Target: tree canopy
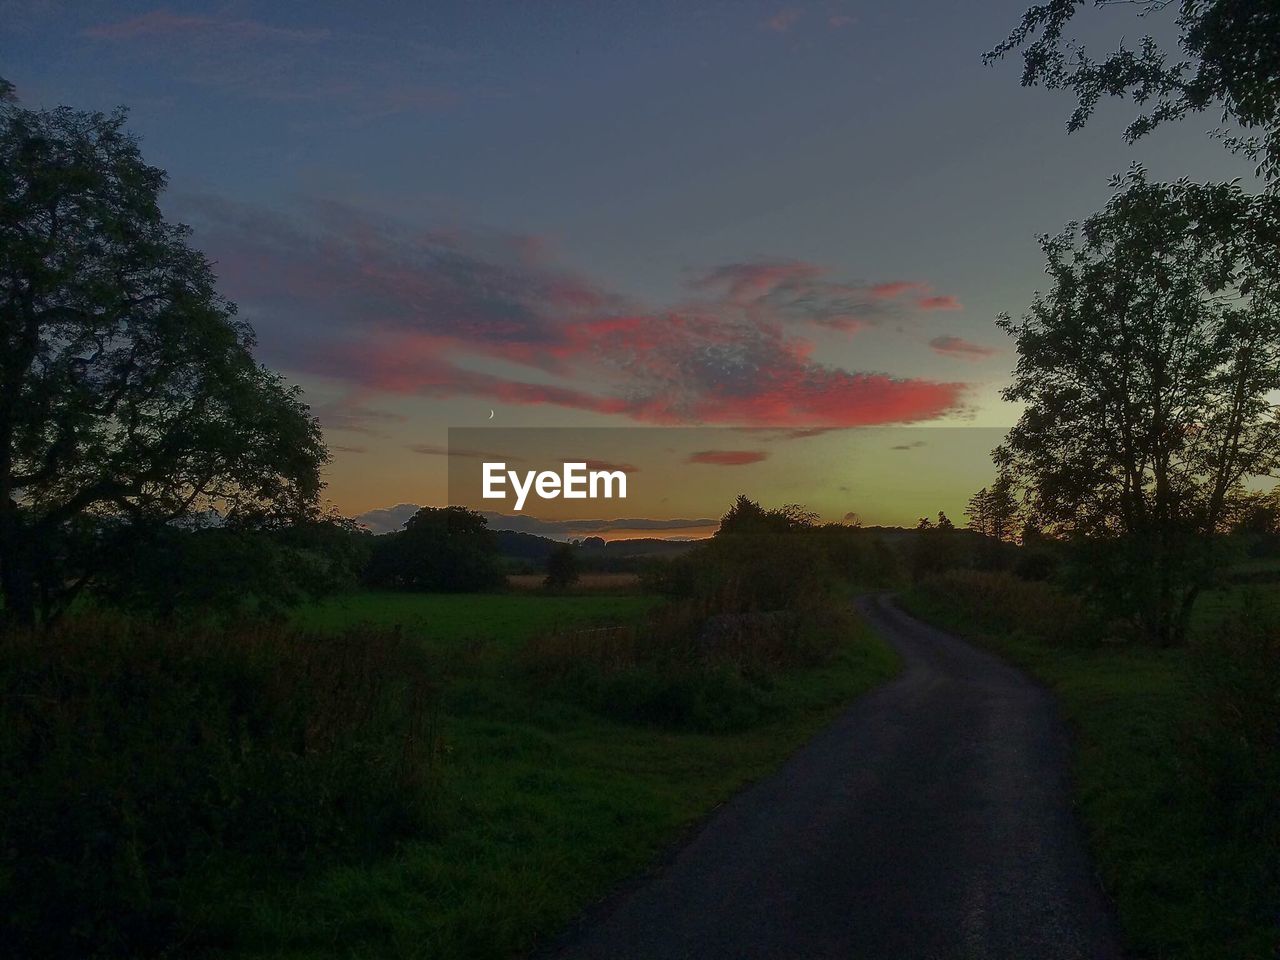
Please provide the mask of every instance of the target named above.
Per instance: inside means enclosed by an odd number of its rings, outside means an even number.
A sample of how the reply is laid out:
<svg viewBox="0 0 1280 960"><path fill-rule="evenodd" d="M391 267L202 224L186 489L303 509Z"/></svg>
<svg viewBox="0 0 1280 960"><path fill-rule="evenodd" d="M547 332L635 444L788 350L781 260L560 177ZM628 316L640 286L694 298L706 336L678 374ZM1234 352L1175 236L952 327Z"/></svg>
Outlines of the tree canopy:
<svg viewBox="0 0 1280 960"><path fill-rule="evenodd" d="M1280 239L1280 197L1247 195L1238 184L1153 183L1137 168L1117 183L1117 191L1102 212L1057 236L1042 238L1052 289L1037 295L1021 323L1004 316L999 323L1016 341L1019 360L1005 399L1024 404L1026 409L997 453L997 461L1029 489L1034 513L1056 531L1103 540L1125 537L1136 561L1121 582L1131 583L1140 620L1155 639L1177 639L1200 584L1191 547L1221 529L1246 478L1269 474L1280 462L1280 426L1270 396L1280 385L1280 262L1273 254Z"/></svg>
<svg viewBox="0 0 1280 960"><path fill-rule="evenodd" d="M125 113L27 109L0 96L0 575L7 617L26 622L54 610L90 578L114 539L145 524L166 522L193 512L214 510L226 517L298 516L314 509L321 487L320 468L328 457L317 423L294 388L255 361L253 331L217 291L210 263L188 243L189 228L167 221L158 205L166 174L144 162L137 141L125 128ZM88 529L80 538L75 570L53 553L54 545Z"/></svg>
<svg viewBox="0 0 1280 960"><path fill-rule="evenodd" d="M986 61L999 60L1016 49L1023 48L1023 85L1072 90L1079 101L1067 124L1070 131L1083 127L1103 97L1128 97L1145 110L1127 127L1126 136L1132 142L1162 123L1219 106L1224 120L1237 124L1245 134L1225 136L1228 145L1252 157L1272 188L1280 188L1280 5L1273 0L1138 0L1092 0L1095 8L1126 7L1154 22L1171 9L1176 10L1177 54L1171 54L1148 32L1133 46L1124 42L1100 61L1090 56L1082 45L1066 35L1068 25L1087 0L1051 0L1032 6L1006 40L987 54Z"/></svg>

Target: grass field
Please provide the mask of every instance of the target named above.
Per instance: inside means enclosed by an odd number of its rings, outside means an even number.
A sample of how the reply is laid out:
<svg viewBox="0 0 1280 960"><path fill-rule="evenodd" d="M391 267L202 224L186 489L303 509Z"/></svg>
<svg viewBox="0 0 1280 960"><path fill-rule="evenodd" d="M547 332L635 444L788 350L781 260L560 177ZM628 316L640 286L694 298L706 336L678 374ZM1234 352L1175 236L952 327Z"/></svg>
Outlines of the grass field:
<svg viewBox="0 0 1280 960"><path fill-rule="evenodd" d="M868 632L857 628L828 666L778 677L772 696L781 709L776 719L741 733L714 735L673 732L605 720L570 704L540 697L521 684L516 664L521 641L554 624L633 617L653 601L641 596L508 594L468 596L356 595L303 610L296 619L310 629L337 630L360 621L402 626L440 654L449 674L440 723L445 751L443 821L439 835L409 843L393 858L290 881L249 882L222 901L208 923L234 933L237 954L267 957L405 957L440 958L510 957L552 936L583 908L650 861L686 828L746 783L769 771L856 695L892 675L898 667L891 651Z"/></svg>
<svg viewBox="0 0 1280 960"><path fill-rule="evenodd" d="M638 615L655 603L652 597L591 591L561 595L523 592L503 594L424 594L370 591L336 596L293 612L292 622L302 629L334 632L356 625L399 627L440 652L453 651L479 641L512 647L539 633L572 623L623 621Z"/></svg>
<svg viewBox="0 0 1280 960"><path fill-rule="evenodd" d="M1215 817L1216 812L1191 772L1189 746L1206 723L1191 693L1187 651L1089 644L1051 643L1026 634L993 633L963 619L942 599L917 590L904 597L904 605L924 618L990 646L1048 684L1057 693L1075 734L1074 778L1077 801L1104 884L1115 903L1130 956L1166 960L1268 960L1280 946L1272 897L1261 880L1268 858L1280 852L1259 850L1258 839L1241 844ZM1207 596L1196 616L1202 630L1241 602L1277 603L1276 592L1247 600L1240 587Z"/></svg>

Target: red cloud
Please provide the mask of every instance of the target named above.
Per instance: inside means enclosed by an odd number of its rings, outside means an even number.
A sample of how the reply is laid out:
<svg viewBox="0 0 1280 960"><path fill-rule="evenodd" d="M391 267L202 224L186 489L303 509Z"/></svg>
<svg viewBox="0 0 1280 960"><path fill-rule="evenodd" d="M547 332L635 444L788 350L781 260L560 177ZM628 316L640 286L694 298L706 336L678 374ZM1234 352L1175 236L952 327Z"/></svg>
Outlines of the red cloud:
<svg viewBox="0 0 1280 960"><path fill-rule="evenodd" d="M873 296L880 299L892 299L914 290L921 289L924 285L916 282L906 281L894 281L873 285L870 289Z"/></svg>
<svg viewBox="0 0 1280 960"><path fill-rule="evenodd" d="M956 297L949 295L929 296L917 299L916 304L920 309L929 311L944 310L948 311L964 309Z"/></svg>
<svg viewBox="0 0 1280 960"><path fill-rule="evenodd" d="M723 466L741 466L760 462L768 458L768 453L761 451L707 450L694 453L687 457L685 462L692 464L705 464Z"/></svg>
<svg viewBox="0 0 1280 960"><path fill-rule="evenodd" d="M636 304L556 265L538 240L490 232L410 230L333 203L310 205L304 218L289 218L207 199L194 210L198 236L216 260L225 290L251 313L270 320L259 332L264 353L278 367L318 374L349 385L361 404L376 393L552 405L649 423L834 428L937 419L961 405L966 385L845 370L816 361L813 343L796 328L844 329L896 315L874 287L833 281L822 267L788 260L724 265L693 280L698 298L663 311ZM369 430L359 409L338 409L320 416L325 425Z"/></svg>
<svg viewBox="0 0 1280 960"><path fill-rule="evenodd" d="M983 359L994 355L1000 352L995 348L989 347L977 344L952 335L937 336L929 341L930 348L942 355L971 360Z"/></svg>

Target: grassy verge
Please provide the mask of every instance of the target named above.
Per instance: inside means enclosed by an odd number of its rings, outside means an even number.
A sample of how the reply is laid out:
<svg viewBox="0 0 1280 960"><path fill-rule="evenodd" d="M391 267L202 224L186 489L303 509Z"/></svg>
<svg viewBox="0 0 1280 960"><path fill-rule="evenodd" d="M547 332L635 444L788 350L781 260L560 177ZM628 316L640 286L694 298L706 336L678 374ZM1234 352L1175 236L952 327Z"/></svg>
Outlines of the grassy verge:
<svg viewBox="0 0 1280 960"><path fill-rule="evenodd" d="M925 586L907 593L902 604L916 615L993 648L1049 685L1058 695L1075 734L1074 775L1076 798L1104 884L1114 901L1131 956L1176 960L1273 958L1279 945L1275 874L1274 821L1246 823L1247 811L1266 804L1257 780L1249 781L1242 797L1220 789L1222 781L1205 775L1205 751L1219 753L1223 737L1197 688L1189 652L1100 644L1088 636L1050 641L1041 636L1011 630L1002 618L943 590Z"/></svg>
<svg viewBox="0 0 1280 960"><path fill-rule="evenodd" d="M395 856L327 871L295 881L248 885L225 898L209 921L236 931L237 954L268 957L506 957L534 947L622 879L642 868L691 824L746 783L768 772L858 694L891 676L898 667L890 649L855 622L840 639L834 657L819 667L777 673L769 689L770 720L739 732L705 734L616 721L530 684L519 668L520 641L553 624L635 616L653 601L636 596L515 596L363 596L323 605L299 615L308 626L340 629L358 618L404 627L449 667L439 727L446 759L443 767L446 821L434 837L402 844Z"/></svg>

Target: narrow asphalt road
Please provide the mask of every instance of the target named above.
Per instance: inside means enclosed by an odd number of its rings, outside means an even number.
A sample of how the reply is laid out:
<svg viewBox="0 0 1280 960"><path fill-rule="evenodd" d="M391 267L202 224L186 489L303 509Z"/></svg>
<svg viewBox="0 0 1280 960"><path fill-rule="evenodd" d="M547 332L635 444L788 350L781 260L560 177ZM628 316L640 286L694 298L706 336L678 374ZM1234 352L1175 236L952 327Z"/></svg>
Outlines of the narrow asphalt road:
<svg viewBox="0 0 1280 960"><path fill-rule="evenodd" d="M862 698L768 778L746 789L714 814L666 866L589 916L561 942L557 955L564 958L742 960L758 958L873 960L1103 960L1119 956L1109 912L1097 887L1068 798L1066 734L1050 694L999 659L907 616L882 596L858 602L865 619L900 652L905 669L897 679Z"/></svg>

